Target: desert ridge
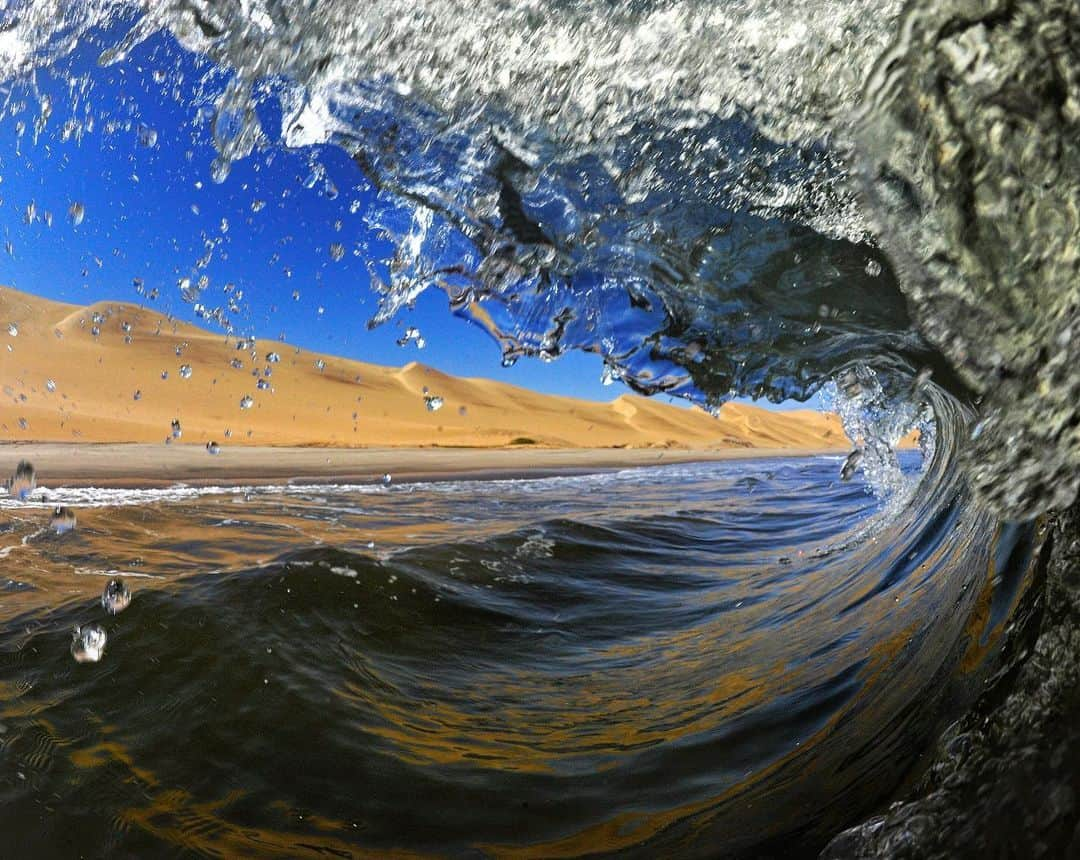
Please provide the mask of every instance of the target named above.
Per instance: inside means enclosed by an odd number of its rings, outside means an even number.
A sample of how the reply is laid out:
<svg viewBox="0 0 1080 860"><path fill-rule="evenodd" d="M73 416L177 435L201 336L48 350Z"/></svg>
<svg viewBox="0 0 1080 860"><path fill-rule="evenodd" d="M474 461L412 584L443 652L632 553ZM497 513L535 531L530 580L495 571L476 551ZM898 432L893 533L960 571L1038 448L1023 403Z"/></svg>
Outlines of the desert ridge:
<svg viewBox="0 0 1080 860"><path fill-rule="evenodd" d="M778 412L740 404L725 404L718 417L629 394L604 403L544 394L489 379L456 377L412 361L399 369L311 352L276 341L249 342L171 320L152 309L122 302L103 302L85 307L51 301L0 286L0 439L6 442L205 444L342 448L498 448L507 446L564 449L643 448L702 450L742 449L842 450L851 448L836 416L809 410Z"/></svg>

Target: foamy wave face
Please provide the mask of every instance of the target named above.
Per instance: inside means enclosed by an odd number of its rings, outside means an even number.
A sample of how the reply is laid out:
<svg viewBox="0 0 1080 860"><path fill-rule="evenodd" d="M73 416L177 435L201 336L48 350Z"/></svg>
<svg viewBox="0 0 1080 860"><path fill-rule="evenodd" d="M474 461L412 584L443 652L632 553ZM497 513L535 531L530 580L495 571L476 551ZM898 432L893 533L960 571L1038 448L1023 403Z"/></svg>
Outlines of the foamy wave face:
<svg viewBox="0 0 1080 860"><path fill-rule="evenodd" d="M327 485L249 485L195 486L181 485L165 488L147 488L143 489L96 487L38 487L23 500L0 496L0 509L16 510L68 506L83 508L125 507L188 501L210 496L237 496L244 497L287 495L307 495L327 491ZM333 492L356 494L383 492L383 488L369 485L332 485Z"/></svg>

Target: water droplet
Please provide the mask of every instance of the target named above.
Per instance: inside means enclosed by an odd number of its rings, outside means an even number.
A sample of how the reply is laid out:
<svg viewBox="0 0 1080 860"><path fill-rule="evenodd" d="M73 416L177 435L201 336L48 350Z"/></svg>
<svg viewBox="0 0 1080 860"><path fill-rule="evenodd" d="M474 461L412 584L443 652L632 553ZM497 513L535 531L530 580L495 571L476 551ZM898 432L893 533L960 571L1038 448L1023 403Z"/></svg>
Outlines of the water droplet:
<svg viewBox="0 0 1080 860"><path fill-rule="evenodd" d="M182 436L182 430L180 421L178 419L174 419L171 423L171 432L172 438L176 439L180 439Z"/></svg>
<svg viewBox="0 0 1080 860"><path fill-rule="evenodd" d="M85 208L83 203L76 201L70 204L68 211L69 218L74 227L78 227L83 222L85 215Z"/></svg>
<svg viewBox="0 0 1080 860"><path fill-rule="evenodd" d="M207 452L212 455L216 455L220 453L220 446L215 441L211 441L207 443L206 448Z"/></svg>
<svg viewBox="0 0 1080 860"><path fill-rule="evenodd" d="M314 363L315 368L319 370L320 373L324 371L326 366L325 361L321 359L316 359Z"/></svg>
<svg viewBox="0 0 1080 860"><path fill-rule="evenodd" d="M846 481L850 480L863 457L863 450L856 447L848 456L843 463L840 474L841 481Z"/></svg>
<svg viewBox="0 0 1080 860"><path fill-rule="evenodd" d="M231 165L230 161L221 157L214 159L211 165L211 180L217 184L222 184L227 178L231 169Z"/></svg>
<svg viewBox="0 0 1080 860"><path fill-rule="evenodd" d="M438 411L444 404L444 400L442 397L435 395L426 395L424 398L426 407L428 411L433 412Z"/></svg>
<svg viewBox="0 0 1080 860"><path fill-rule="evenodd" d="M95 663L100 660L104 652L107 636L103 627L95 622L87 625L78 626L74 628L70 651L73 657L78 663Z"/></svg>
<svg viewBox="0 0 1080 860"><path fill-rule="evenodd" d="M141 400L141 390L137 389L133 394L133 398L136 402L137 401Z"/></svg>
<svg viewBox="0 0 1080 860"><path fill-rule="evenodd" d="M254 200L251 205L252 212L257 213L261 211L266 205L265 201L261 200Z"/></svg>
<svg viewBox="0 0 1080 860"><path fill-rule="evenodd" d="M132 593L125 583L120 579L112 579L107 584L101 596L101 605L109 615L116 615L123 611L130 605L132 598Z"/></svg>
<svg viewBox="0 0 1080 860"><path fill-rule="evenodd" d="M140 145L147 148L151 148L156 145L158 138L158 133L155 129L145 124L138 125L138 140Z"/></svg>
<svg viewBox="0 0 1080 860"><path fill-rule="evenodd" d="M380 480L380 483L385 487L389 487L392 482L392 477L390 473L385 473Z"/></svg>
<svg viewBox="0 0 1080 860"><path fill-rule="evenodd" d="M17 323L11 322L13 323L9 323L7 330L9 335L13 337L17 337L19 333L19 329Z"/></svg>
<svg viewBox="0 0 1080 860"><path fill-rule="evenodd" d="M882 266L877 260L869 260L866 265L865 270L870 277L876 277L880 275L882 271Z"/></svg>
<svg viewBox="0 0 1080 860"><path fill-rule="evenodd" d="M163 380L167 380L169 375L167 370L163 370L161 373L161 379Z"/></svg>
<svg viewBox="0 0 1080 860"><path fill-rule="evenodd" d="M76 526L76 515L71 509L61 506L55 507L50 519L50 528L58 534L63 534L74 530Z"/></svg>
<svg viewBox="0 0 1080 860"><path fill-rule="evenodd" d="M410 326L405 331L401 338L397 339L396 344L403 347L407 345L410 341L415 341L417 348L422 350L425 346L426 342L418 328Z"/></svg>
<svg viewBox="0 0 1080 860"><path fill-rule="evenodd" d="M55 392L56 388L56 384L54 380L50 378L46 382L46 389L50 392Z"/></svg>
<svg viewBox="0 0 1080 860"><path fill-rule="evenodd" d="M271 352L266 355L265 360L269 363L280 363L280 355L276 352Z"/></svg>
<svg viewBox="0 0 1080 860"><path fill-rule="evenodd" d="M187 379L191 377L193 372L191 365L187 364L182 364L179 369L179 373L182 378Z"/></svg>
<svg viewBox="0 0 1080 860"><path fill-rule="evenodd" d="M9 494L20 501L26 501L36 486L36 470L30 462L24 460L19 462L13 475L6 483Z"/></svg>
<svg viewBox="0 0 1080 860"><path fill-rule="evenodd" d="M342 260L345 254L345 247L340 243L334 243L330 245L329 252L332 260L336 262Z"/></svg>
<svg viewBox="0 0 1080 860"><path fill-rule="evenodd" d="M249 395L245 395L239 402L240 409L249 409L253 406L254 402L253 398Z"/></svg>

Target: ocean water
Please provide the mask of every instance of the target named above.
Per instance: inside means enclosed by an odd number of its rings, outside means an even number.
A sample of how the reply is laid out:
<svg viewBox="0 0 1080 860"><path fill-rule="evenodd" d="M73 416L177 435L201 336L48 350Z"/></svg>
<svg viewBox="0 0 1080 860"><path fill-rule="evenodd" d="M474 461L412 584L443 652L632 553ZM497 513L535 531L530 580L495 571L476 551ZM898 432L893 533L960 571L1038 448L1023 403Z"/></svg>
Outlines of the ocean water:
<svg viewBox="0 0 1080 860"><path fill-rule="evenodd" d="M1003 627L1032 583L1036 537L1026 530L1004 532L946 499L932 527L912 537L862 480L839 481L841 457L819 457L644 468L590 476L381 486L321 486L108 492L38 488L26 502L6 501L0 511L0 767L0 826L6 850L25 856L395 856L399 853L560 855L616 852L644 856L804 854L903 784L932 732L967 704L999 661ZM70 653L73 628L94 623L108 635L100 663L77 663ZM920 455L903 454L906 507L922 515ZM131 605L113 617L102 608L101 593L116 578L131 591ZM54 505L78 505L75 530L59 533L48 525Z"/></svg>
<svg viewBox="0 0 1080 860"><path fill-rule="evenodd" d="M0 274L29 289L70 279L82 297L159 302L217 329L257 362L267 349L253 336L271 306L324 316L298 299L290 266L360 260L370 306L343 325L392 325L431 297L490 336L504 365L583 352L602 360L604 381L713 408L732 396L804 400L824 392L855 445L850 458L680 467L554 481L136 494L50 490L0 505L0 848L30 856L474 854L507 855L777 856L809 854L913 788L944 729L978 700L980 726L943 751L919 802L860 828L833 856L956 856L953 838L1018 857L1075 841L1077 772L1052 750L1075 748L1080 603L1066 571L1076 566L1076 519L1046 520L1075 502L1080 480L1080 280L1076 275L1080 79L1075 73L1076 4L1031 0L991 6L980 21L962 0L804 2L379 0L358 13L352 0L177 0L164 5L105 0L0 3L0 73L5 249ZM72 628L98 623L108 639L99 663L72 660ZM117 576L133 591L130 607L107 618L98 597ZM60 536L48 529L53 506L73 508L77 527ZM1021 831L1001 844L999 822L1030 806ZM261 260L239 289L229 273L238 259ZM245 214L230 229L222 210L244 194ZM899 440L918 430L921 454L896 453ZM70 272L56 268L74 242L86 242ZM100 630L83 626L82 657L100 643ZM0 351L0 375L19 374L14 352ZM80 146L97 160L78 174Z"/></svg>

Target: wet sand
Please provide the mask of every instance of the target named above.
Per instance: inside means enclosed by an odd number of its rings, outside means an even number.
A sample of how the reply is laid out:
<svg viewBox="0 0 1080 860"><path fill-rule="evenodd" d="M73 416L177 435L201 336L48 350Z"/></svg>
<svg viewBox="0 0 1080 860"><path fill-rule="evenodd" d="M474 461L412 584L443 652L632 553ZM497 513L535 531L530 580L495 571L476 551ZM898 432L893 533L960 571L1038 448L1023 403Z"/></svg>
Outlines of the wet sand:
<svg viewBox="0 0 1080 860"><path fill-rule="evenodd" d="M11 474L20 460L28 460L36 467L39 484L51 487L165 487L180 483L196 486L301 483L372 483L389 473L395 482L465 479L498 479L588 474L634 467L753 458L787 457L838 452L795 448L717 449L709 450L601 449L548 449L526 448L501 449L393 448L339 449L303 447L223 447L216 456L197 445L23 443L0 445L0 473Z"/></svg>

